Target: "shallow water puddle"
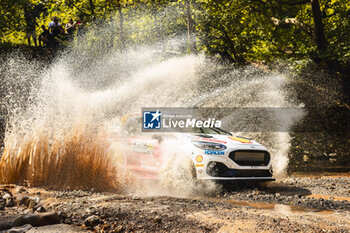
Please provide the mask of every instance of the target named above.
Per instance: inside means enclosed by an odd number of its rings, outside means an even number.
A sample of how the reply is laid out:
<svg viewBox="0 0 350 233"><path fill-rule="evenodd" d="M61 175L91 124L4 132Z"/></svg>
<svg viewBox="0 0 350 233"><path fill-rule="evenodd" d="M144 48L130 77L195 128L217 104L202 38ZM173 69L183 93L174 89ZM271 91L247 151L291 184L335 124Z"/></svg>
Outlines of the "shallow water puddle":
<svg viewBox="0 0 350 233"><path fill-rule="evenodd" d="M258 202L254 202L238 200L214 200L214 201L227 203L232 204L235 206L242 206L256 208L254 209L272 210L279 213L286 215L296 213L300 214L301 213L313 213L325 215L335 213L335 211L333 210L315 209L309 208L305 208L300 206L290 205L278 204L270 203Z"/></svg>
<svg viewBox="0 0 350 233"><path fill-rule="evenodd" d="M292 213L302 213L300 214L307 213L315 213L325 215L333 214L336 211L330 210L316 209L312 209L306 208L299 206L286 205L280 204L275 204L274 206L274 210L279 213L283 214L288 215Z"/></svg>
<svg viewBox="0 0 350 233"><path fill-rule="evenodd" d="M340 201L346 201L350 202L350 197L344 197L336 196L332 196L320 194L313 194L305 196L308 197L312 197L316 199L322 199L320 198L333 200Z"/></svg>

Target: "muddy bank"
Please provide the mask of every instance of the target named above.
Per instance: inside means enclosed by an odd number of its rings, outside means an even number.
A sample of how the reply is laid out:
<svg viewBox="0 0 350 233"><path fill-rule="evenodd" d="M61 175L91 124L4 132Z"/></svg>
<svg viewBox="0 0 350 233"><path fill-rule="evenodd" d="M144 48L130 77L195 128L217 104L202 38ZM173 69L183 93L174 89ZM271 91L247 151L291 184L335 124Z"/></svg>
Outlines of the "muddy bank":
<svg viewBox="0 0 350 233"><path fill-rule="evenodd" d="M72 231L79 230L101 232L161 232L254 232L258 231L275 232L287 231L300 232L350 232L350 176L305 177L295 176L289 178L281 179L262 187L234 185L221 189L205 195L198 193L192 197L140 196L130 194L102 193L87 191L58 191L10 185L1 187L2 199L0 209L0 219L2 230L8 229L14 226L13 223L33 215L41 215L45 214L57 216L55 224L66 224L62 226L53 225L45 220L41 225L49 225L44 228L36 223L36 228L30 227L34 232L39 228L49 232L50 226L64 229L68 226L76 226Z"/></svg>

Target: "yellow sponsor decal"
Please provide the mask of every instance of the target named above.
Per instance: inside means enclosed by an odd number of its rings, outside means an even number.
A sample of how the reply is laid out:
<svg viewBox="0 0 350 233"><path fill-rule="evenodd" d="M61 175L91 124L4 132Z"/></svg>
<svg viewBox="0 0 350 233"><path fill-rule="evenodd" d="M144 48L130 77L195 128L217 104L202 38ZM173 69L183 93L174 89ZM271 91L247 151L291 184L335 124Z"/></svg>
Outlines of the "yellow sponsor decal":
<svg viewBox="0 0 350 233"><path fill-rule="evenodd" d="M199 164L200 163L203 161L203 156L202 155L198 155L196 158L196 160Z"/></svg>
<svg viewBox="0 0 350 233"><path fill-rule="evenodd" d="M246 143L251 144L252 142L250 140L242 138L232 137L228 137L232 140L238 141L242 143Z"/></svg>
<svg viewBox="0 0 350 233"><path fill-rule="evenodd" d="M196 164L196 167L204 167L204 164Z"/></svg>

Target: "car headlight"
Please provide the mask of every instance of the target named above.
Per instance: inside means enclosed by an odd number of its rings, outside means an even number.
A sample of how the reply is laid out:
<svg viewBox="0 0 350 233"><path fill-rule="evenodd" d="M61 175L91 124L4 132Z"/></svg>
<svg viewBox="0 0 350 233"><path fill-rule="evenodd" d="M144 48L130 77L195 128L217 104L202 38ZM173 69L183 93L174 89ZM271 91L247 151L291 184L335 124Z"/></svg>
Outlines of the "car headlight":
<svg viewBox="0 0 350 233"><path fill-rule="evenodd" d="M225 145L217 143L209 142L196 141L192 141L193 144L197 147L204 150L225 150L227 147Z"/></svg>

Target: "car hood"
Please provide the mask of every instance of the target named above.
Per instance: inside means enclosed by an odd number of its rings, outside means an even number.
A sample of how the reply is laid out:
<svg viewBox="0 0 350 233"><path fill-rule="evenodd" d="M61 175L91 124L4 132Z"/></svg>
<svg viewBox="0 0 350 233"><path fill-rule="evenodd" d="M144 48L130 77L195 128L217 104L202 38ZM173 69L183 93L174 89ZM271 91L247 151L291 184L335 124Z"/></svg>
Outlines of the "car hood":
<svg viewBox="0 0 350 233"><path fill-rule="evenodd" d="M189 139L197 141L204 141L209 142L218 143L226 145L230 145L235 146L235 145L240 146L246 145L247 146L262 146L262 145L255 141L251 139L235 136L224 135L212 134L192 134L190 135L185 135L190 138Z"/></svg>

